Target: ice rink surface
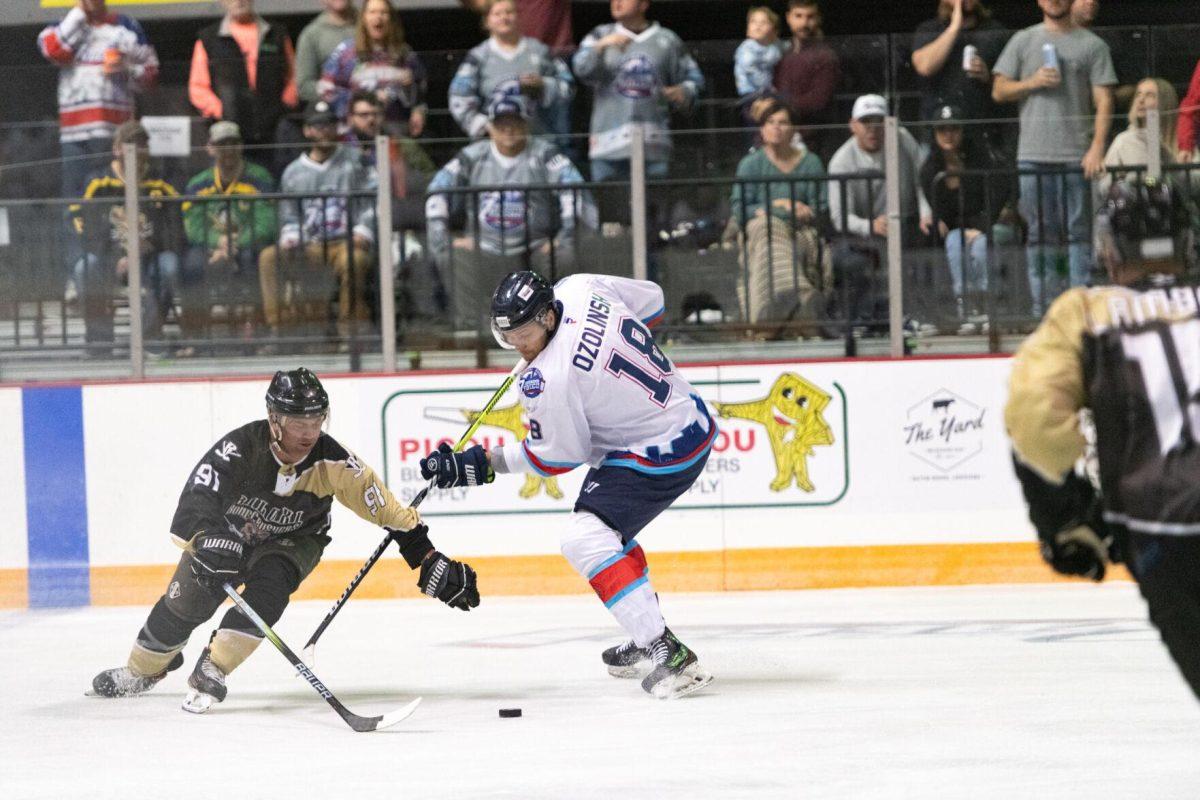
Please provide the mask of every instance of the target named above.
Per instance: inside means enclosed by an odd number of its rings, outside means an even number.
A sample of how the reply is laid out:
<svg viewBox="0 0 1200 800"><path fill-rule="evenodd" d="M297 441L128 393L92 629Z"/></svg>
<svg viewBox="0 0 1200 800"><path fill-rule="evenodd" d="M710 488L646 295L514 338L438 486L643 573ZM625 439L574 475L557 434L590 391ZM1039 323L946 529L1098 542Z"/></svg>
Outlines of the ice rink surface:
<svg viewBox="0 0 1200 800"><path fill-rule="evenodd" d="M267 642L229 680L229 699L202 717L180 711L185 681L211 628L200 627L186 651L187 664L142 698L109 700L82 696L97 670L122 663L148 608L0 612L0 798L34 798L410 798L1190 798L1200 797L1200 707L1177 676L1131 584L883 589L664 596L667 621L717 678L703 693L666 703L644 695L636 682L610 678L599 661L599 652L622 637L594 597L488 598L468 615L429 601L352 601L322 639L313 670L352 711L378 714L423 695L417 714L390 731L353 733ZM328 602L292 605L276 629L297 651L328 608ZM501 707L522 707L522 719L499 719Z"/></svg>

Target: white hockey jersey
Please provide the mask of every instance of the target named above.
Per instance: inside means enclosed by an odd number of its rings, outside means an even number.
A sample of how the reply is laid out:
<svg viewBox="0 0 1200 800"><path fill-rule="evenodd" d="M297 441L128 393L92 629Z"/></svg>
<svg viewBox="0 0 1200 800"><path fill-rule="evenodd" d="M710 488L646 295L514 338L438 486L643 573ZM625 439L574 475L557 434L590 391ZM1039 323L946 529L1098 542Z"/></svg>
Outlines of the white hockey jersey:
<svg viewBox="0 0 1200 800"><path fill-rule="evenodd" d="M535 472L544 476L560 475L582 465L624 467L654 475L678 472L689 468L710 449L718 429L699 395L656 344L648 329L660 320L664 310L662 289L652 282L589 274L577 274L563 279L554 287L562 315L557 332L518 378L519 399L529 418L530 432L521 445L499 448L509 472Z"/></svg>

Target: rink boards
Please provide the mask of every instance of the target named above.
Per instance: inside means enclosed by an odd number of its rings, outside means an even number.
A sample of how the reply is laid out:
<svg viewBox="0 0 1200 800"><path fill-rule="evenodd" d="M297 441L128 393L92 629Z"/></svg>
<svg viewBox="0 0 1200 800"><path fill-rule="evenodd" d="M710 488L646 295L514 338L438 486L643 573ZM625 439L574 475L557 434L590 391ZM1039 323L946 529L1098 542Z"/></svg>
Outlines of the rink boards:
<svg viewBox="0 0 1200 800"><path fill-rule="evenodd" d="M654 582L660 590L718 590L1045 581L1051 573L1040 563L1010 460L1001 420L1010 360L1005 357L691 365L681 369L707 399L721 430L704 474L688 493L638 537L648 552ZM179 553L166 532L180 491L201 454L229 430L262 415L266 376L252 379L0 387L0 435L12 445L0 469L0 607L147 603L160 595ZM551 481L502 475L490 486L434 493L421 507L438 548L471 559L485 594L561 594L589 590L558 555L558 537L581 486L585 468ZM333 401L330 432L372 466L400 498L411 497L422 485L417 469L419 457L442 440L455 441L504 377L504 370L323 378ZM322 563L297 596L334 599L382 537L378 529L335 504L333 538ZM516 442L525 432L514 385L480 427L475 440L486 445ZM365 597L415 597L414 579L394 552L377 567L358 592Z"/></svg>

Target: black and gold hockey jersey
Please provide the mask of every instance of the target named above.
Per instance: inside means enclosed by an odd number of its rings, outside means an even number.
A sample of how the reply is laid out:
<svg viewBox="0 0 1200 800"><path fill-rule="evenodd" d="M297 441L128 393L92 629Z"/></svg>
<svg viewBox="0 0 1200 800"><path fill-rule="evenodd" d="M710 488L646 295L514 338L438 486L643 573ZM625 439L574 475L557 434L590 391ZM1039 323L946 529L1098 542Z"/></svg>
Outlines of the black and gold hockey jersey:
<svg viewBox="0 0 1200 800"><path fill-rule="evenodd" d="M1200 303L1196 287L1178 284L1069 290L1053 304L1039 328L1022 344L1014 359L1005 419L1018 460L1051 484L1061 486L1086 448L1080 428L1079 410L1090 407L1094 420L1104 520L1135 532L1157 534L1200 534Z"/></svg>
<svg viewBox="0 0 1200 800"><path fill-rule="evenodd" d="M271 449L268 422L261 419L231 431L210 448L189 475L171 525L171 533L185 544L201 531L226 530L235 532L251 545L276 537L326 533L330 527L332 502L334 498L369 522L402 530L410 528L413 512L400 504L373 471L327 433L322 433L309 455L297 465L281 465Z"/></svg>

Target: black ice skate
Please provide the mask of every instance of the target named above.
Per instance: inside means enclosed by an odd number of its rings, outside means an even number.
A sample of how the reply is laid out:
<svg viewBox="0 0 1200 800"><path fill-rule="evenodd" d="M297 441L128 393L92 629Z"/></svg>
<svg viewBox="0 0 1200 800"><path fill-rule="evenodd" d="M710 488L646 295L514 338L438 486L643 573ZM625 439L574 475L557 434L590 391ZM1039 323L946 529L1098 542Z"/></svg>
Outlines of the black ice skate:
<svg viewBox="0 0 1200 800"><path fill-rule="evenodd" d="M146 676L135 673L126 666L104 670L93 678L91 695L113 698L138 695L150 689L165 677L168 672L178 669L183 663L182 653L177 653L164 670L153 675Z"/></svg>
<svg viewBox="0 0 1200 800"><path fill-rule="evenodd" d="M647 650L639 647L631 640L620 645L608 648L602 654L602 660L607 667L610 675L620 678L636 678L650 663L650 656Z"/></svg>
<svg viewBox="0 0 1200 800"><path fill-rule="evenodd" d="M653 669L642 681L642 689L660 699L672 699L694 692L711 682L713 677L700 666L697 656L667 628L663 634L647 648L650 658L655 665Z"/></svg>
<svg viewBox="0 0 1200 800"><path fill-rule="evenodd" d="M224 700L227 694L227 688L225 684L225 675L210 659L210 648L206 647L188 680L188 684L191 688L182 705L183 710L198 714L206 712L215 704Z"/></svg>

